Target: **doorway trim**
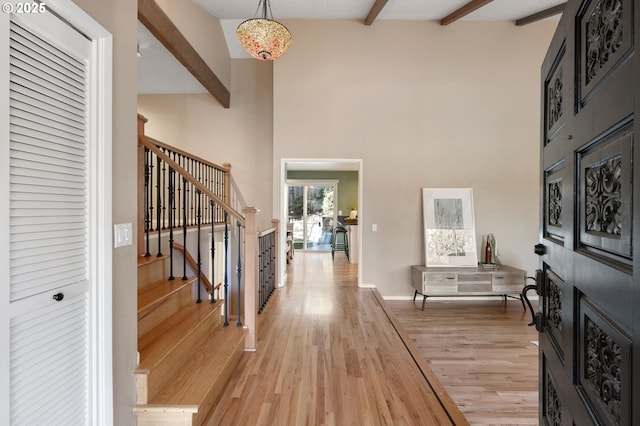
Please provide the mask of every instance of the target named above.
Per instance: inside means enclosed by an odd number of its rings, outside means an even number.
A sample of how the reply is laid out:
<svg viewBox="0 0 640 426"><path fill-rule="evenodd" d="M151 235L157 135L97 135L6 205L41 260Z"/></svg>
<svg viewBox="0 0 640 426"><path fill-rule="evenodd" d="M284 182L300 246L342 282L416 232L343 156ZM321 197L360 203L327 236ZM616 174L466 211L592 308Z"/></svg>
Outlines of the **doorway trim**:
<svg viewBox="0 0 640 426"><path fill-rule="evenodd" d="M280 249L279 258L279 286L283 287L285 282L286 274L286 258L285 254L286 246L286 222L288 214L286 208L288 192L285 191L287 184L287 171L289 166L294 163L304 163L314 167L314 170L325 171L357 171L358 175L358 203L359 207L358 220L360 227L363 221L364 216L361 213L364 204L363 187L363 159L304 158L281 158L280 163L280 176L278 188L279 196L277 203L276 215L279 219L279 245ZM358 245L360 249L358 253L358 274L357 283L358 287L371 287L362 285L363 255L363 228L359 227L358 238Z"/></svg>

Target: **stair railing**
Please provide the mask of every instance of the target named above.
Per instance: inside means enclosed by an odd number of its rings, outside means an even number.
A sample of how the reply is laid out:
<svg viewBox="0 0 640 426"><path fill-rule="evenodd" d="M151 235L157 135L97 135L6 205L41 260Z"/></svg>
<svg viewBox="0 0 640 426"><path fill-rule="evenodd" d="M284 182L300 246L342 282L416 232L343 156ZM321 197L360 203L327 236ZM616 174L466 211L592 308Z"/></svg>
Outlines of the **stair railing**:
<svg viewBox="0 0 640 426"><path fill-rule="evenodd" d="M272 220L273 228L262 232L258 235L258 248L259 252L258 259L259 276L258 281L258 314L261 314L274 291L276 287L276 281L278 273L277 269L278 237L278 219Z"/></svg>
<svg viewBox="0 0 640 426"><path fill-rule="evenodd" d="M173 228L183 228L183 279L187 279L187 230L191 227L197 228L197 303L203 302L200 292L202 285L211 294L210 301L215 302L214 289L211 284L202 280L200 234L203 225L211 225L212 237L216 224L224 225L225 253L224 312L226 325L228 327L230 282L227 269L230 264L229 229L234 221L237 228L237 319L237 327L243 326L248 329L244 350L256 350L257 278L258 244L256 218L258 209L246 207L241 214L226 201L231 199L230 166L219 166L151 138L144 134L145 117L138 115L139 170L138 189L143 196L139 197L139 223L144 225L144 232L138 232L138 242L144 256L151 256L150 235L157 233L158 238L157 256L162 256L162 231L168 231L170 264L173 265L174 242L173 237ZM212 247L212 260L214 264L215 249ZM173 268L169 277L173 279Z"/></svg>

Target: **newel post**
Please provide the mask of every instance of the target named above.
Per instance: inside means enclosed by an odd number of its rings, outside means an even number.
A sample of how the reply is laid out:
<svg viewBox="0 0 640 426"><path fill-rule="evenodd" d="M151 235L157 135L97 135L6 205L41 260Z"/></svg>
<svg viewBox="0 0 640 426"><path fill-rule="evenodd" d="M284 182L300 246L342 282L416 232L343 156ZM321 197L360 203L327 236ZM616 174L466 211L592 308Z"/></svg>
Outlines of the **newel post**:
<svg viewBox="0 0 640 426"><path fill-rule="evenodd" d="M223 184L224 191L224 195L223 199L227 204L232 205L233 205L231 201L231 164L229 163L223 163L223 167L227 168L227 172L224 177L224 186Z"/></svg>
<svg viewBox="0 0 640 426"><path fill-rule="evenodd" d="M257 314L258 308L257 304L258 286L258 253L257 214L259 210L253 207L248 207L242 210L245 218L245 263L244 286L244 323L248 331L245 340L245 351L255 351L257 344Z"/></svg>

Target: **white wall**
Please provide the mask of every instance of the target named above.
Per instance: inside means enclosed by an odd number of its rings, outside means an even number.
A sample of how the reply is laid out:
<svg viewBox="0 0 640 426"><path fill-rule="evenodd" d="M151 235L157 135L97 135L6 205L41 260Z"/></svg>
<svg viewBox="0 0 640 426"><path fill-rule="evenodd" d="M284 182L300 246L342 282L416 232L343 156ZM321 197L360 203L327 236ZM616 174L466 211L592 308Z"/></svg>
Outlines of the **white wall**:
<svg viewBox="0 0 640 426"><path fill-rule="evenodd" d="M384 296L408 296L412 294L409 282L409 265L424 264L421 192L422 187L472 187L474 192L478 246L487 232L495 235L502 262L533 272L538 264L532 249L538 238L540 90L540 65L557 23L550 20L519 28L510 22L461 21L445 28L434 22L378 21L369 27L355 21L286 21L294 40L288 53L274 63L274 177L279 180L280 158L363 158L363 198L360 203L359 215L363 237L363 284L375 284ZM274 202L274 217L280 217L280 203ZM274 200L279 200L281 190L276 184ZM378 232L372 232L372 224L378 224Z"/></svg>

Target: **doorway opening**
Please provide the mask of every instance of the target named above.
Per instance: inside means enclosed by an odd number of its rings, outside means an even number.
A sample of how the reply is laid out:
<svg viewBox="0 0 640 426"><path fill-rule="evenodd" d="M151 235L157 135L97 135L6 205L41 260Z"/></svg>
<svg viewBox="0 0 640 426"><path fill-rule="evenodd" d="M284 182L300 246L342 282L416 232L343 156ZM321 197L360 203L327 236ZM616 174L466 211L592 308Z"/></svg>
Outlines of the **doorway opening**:
<svg viewBox="0 0 640 426"><path fill-rule="evenodd" d="M316 253L328 256L324 263L329 267L334 267L331 254L334 228L341 225L346 226L349 232L349 256L344 253L336 253L337 257L343 256L357 271L357 283L361 286L362 267L361 234L358 229L362 219L358 206L363 205L362 188L362 160L346 159L282 159L281 164L280 209L280 220L283 225L282 242L284 247L288 235L293 241L294 253L301 250L307 253ZM280 283L284 284L288 272L284 255L281 262L283 274Z"/></svg>

